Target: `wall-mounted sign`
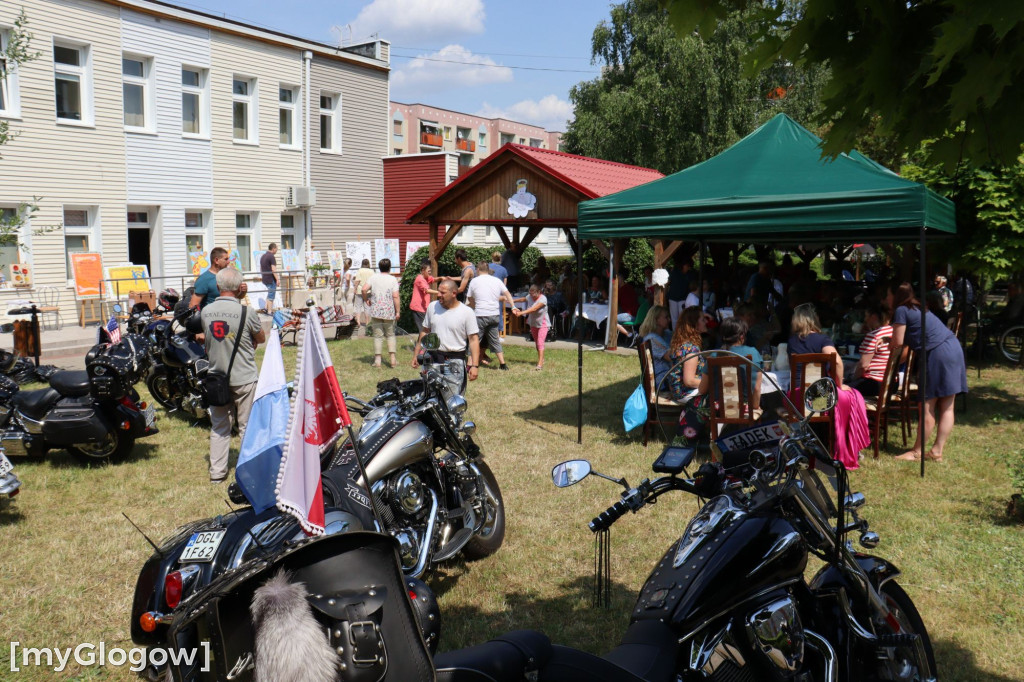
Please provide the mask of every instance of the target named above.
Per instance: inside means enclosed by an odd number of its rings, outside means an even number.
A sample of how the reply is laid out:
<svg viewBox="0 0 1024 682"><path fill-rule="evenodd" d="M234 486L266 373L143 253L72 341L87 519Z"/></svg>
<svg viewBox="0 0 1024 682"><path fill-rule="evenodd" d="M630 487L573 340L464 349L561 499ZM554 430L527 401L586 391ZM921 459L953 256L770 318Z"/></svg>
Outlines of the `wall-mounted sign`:
<svg viewBox="0 0 1024 682"><path fill-rule="evenodd" d="M516 183L516 191L512 196L508 198L508 205L507 212L515 218L525 218L529 212L535 210L537 198L533 194L527 191L528 180L524 179L519 179Z"/></svg>

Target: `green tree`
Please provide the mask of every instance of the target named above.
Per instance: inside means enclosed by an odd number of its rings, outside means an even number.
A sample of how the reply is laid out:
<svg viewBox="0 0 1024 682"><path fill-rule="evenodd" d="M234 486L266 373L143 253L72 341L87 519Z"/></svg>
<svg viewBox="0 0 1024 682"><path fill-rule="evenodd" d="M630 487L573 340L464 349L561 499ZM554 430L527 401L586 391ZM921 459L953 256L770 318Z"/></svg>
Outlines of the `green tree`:
<svg viewBox="0 0 1024 682"><path fill-rule="evenodd" d="M570 152L655 168L668 175L717 154L781 110L798 120L810 121L817 106L819 84L824 80L825 68L800 69L778 62L752 78L745 75L741 58L752 36L745 14L737 12L729 16L708 35L676 35L656 0L628 0L611 8L611 19L600 23L592 33L592 59L603 66L601 77L577 84L569 94L576 111L564 139Z"/></svg>
<svg viewBox="0 0 1024 682"><path fill-rule="evenodd" d="M38 58L41 53L32 51L31 42L33 35L28 29L28 21L23 9L15 21L15 26L9 33L7 44L0 54L0 80L6 79L8 73L18 68L20 65ZM22 202L14 212L0 212L0 246L19 245L20 231L26 220L38 210L39 197L34 197L32 201ZM13 141L17 136L17 131L12 131L7 120L0 120L0 147ZM0 169L0 177L4 173Z"/></svg>
<svg viewBox="0 0 1024 682"><path fill-rule="evenodd" d="M827 65L831 74L822 95L823 113L831 123L824 137L824 153L833 156L853 148L862 134L875 125L883 138L895 139L903 150L915 150L926 140L938 140L929 146L930 159L951 168L966 158L982 166L991 164L1012 165L1024 140L1020 116L1024 102L1024 4L1016 0L880 0L854 3L848 0L803 0L795 10L776 0L660 0L679 36L690 36L696 27L703 36L713 36L738 10L748 14L752 41L744 50L744 59L751 70L762 71L781 61L809 67Z"/></svg>

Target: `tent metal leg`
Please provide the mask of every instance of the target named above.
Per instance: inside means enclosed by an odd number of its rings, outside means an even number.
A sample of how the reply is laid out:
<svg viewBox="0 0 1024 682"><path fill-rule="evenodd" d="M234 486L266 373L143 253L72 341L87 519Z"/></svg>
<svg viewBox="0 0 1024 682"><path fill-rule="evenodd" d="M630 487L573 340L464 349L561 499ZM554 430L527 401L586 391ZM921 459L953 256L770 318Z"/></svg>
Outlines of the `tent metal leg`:
<svg viewBox="0 0 1024 682"><path fill-rule="evenodd" d="M919 420L918 429L921 447L920 458L920 474L923 479L925 473L925 460L926 442L924 429L925 417L925 402L927 371L927 348L926 319L927 315L926 294L927 270L926 235L926 228L922 225L920 232L919 286L921 309L921 331L918 400L919 404Z"/></svg>
<svg viewBox="0 0 1024 682"><path fill-rule="evenodd" d="M582 379L583 373L583 341L582 334L577 326L578 373L578 431L577 442L582 445L582 404L583 398L582 393L583 383ZM585 291L583 281L582 256L583 245L578 240L578 246L576 250L576 263L578 282L577 321L582 321L583 317L583 298Z"/></svg>

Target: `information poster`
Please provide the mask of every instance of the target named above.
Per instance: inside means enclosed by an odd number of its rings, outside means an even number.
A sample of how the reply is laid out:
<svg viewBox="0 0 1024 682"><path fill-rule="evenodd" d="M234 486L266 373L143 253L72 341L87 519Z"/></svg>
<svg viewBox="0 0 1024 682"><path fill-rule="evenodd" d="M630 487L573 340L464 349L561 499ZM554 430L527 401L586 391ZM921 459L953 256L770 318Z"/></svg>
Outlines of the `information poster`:
<svg viewBox="0 0 1024 682"><path fill-rule="evenodd" d="M151 287L149 281L148 267L144 265L126 264L122 265L106 267L107 280L117 280L111 282L113 297L120 298L127 296L129 291L148 291Z"/></svg>
<svg viewBox="0 0 1024 682"><path fill-rule="evenodd" d="M103 266L101 253L74 253L70 254L73 275L75 286L75 298L89 298L101 296L102 292Z"/></svg>
<svg viewBox="0 0 1024 682"><path fill-rule="evenodd" d="M391 262L393 270L400 267L399 239L375 239L376 260L375 265L381 260L387 258Z"/></svg>
<svg viewBox="0 0 1024 682"><path fill-rule="evenodd" d="M406 259L405 261L406 267L419 249L425 247L429 247L429 242L421 241L410 241L406 243ZM429 251L426 256L429 260Z"/></svg>
<svg viewBox="0 0 1024 682"><path fill-rule="evenodd" d="M293 249L282 249L280 252L281 254L283 270L293 274L301 271L304 269L301 265L297 251Z"/></svg>
<svg viewBox="0 0 1024 682"><path fill-rule="evenodd" d="M372 255L372 246L370 242L346 242L346 256L351 259L353 264L353 268L358 269L364 259L368 260L371 268L375 266Z"/></svg>

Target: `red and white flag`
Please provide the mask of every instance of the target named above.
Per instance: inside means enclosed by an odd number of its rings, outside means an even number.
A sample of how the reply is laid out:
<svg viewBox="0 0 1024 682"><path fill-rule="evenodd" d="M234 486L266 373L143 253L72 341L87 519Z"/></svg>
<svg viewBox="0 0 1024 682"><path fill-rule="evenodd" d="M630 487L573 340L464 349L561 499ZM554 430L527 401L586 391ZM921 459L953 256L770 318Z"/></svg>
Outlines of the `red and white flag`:
<svg viewBox="0 0 1024 682"><path fill-rule="evenodd" d="M315 309L311 309L304 319L305 332L299 350L291 411L276 487L277 508L297 518L308 535L320 535L324 533L324 511L320 475L320 454L331 445L351 423Z"/></svg>

